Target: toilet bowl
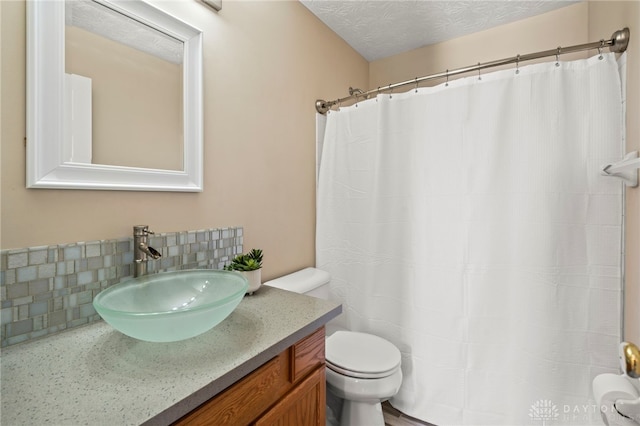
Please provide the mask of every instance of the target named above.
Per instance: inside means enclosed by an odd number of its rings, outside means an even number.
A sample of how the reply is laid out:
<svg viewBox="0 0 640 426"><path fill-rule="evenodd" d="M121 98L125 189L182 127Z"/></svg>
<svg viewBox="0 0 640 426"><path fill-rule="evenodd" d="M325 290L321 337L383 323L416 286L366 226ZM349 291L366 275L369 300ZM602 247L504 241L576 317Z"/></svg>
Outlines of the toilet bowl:
<svg viewBox="0 0 640 426"><path fill-rule="evenodd" d="M401 354L395 346L383 338L371 334L346 331L337 331L326 339L326 373L327 389L335 395L344 400L340 421L341 425L360 426L384 426L381 403L397 393L402 382L401 361Z"/></svg>
<svg viewBox="0 0 640 426"><path fill-rule="evenodd" d="M390 342L378 336L346 330L327 324L327 337L325 343L326 375L327 391L343 401L339 424L346 426L384 426L381 402L393 397L398 391L402 382L401 359L400 351ZM265 283L265 285L329 300L329 286L330 276L327 272L312 268L302 270Z"/></svg>

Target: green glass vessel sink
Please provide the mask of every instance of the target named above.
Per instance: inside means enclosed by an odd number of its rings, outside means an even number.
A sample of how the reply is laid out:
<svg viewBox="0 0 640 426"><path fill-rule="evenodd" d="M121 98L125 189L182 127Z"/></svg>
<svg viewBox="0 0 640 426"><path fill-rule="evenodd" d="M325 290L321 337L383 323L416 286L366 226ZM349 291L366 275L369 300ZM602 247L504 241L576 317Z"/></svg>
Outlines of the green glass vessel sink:
<svg viewBox="0 0 640 426"><path fill-rule="evenodd" d="M133 338L153 342L169 342L182 340L196 336L209 330L225 319L239 304L248 288L248 282L242 275L235 272L216 270L185 270L143 276L119 283L100 292L94 299L93 304L96 310L105 321L117 330Z"/></svg>

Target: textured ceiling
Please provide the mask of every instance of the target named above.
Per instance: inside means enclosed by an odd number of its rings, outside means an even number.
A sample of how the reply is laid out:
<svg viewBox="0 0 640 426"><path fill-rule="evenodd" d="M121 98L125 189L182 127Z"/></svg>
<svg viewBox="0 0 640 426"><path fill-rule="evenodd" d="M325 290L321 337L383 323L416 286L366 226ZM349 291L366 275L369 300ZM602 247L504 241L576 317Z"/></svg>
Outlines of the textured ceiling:
<svg viewBox="0 0 640 426"><path fill-rule="evenodd" d="M474 1L462 0L439 1L429 0L300 0L306 7L364 57L369 61L383 58L407 51L533 16L575 3L578 1L552 0L541 1L499 0L478 0Z"/></svg>
<svg viewBox="0 0 640 426"><path fill-rule="evenodd" d="M74 0L65 2L65 24L69 26L75 26L94 33L176 64L181 64L183 60L183 43L159 31L98 3L93 1L81 0Z"/></svg>

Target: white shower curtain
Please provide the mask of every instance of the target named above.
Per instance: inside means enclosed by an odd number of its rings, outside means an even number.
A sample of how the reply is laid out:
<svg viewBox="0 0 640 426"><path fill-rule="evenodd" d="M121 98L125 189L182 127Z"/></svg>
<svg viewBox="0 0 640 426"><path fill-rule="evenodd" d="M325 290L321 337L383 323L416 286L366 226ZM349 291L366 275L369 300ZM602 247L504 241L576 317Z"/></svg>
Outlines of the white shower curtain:
<svg viewBox="0 0 640 426"><path fill-rule="evenodd" d="M600 176L600 165L622 159L624 127L623 83L614 54L577 61L540 64L466 78L445 85L378 97L327 115L318 182L317 217L317 267L332 273L332 292L343 304L344 322L350 329L378 334L395 343L402 352L403 385L391 403L406 414L439 425L466 424L601 424L600 415L591 395L591 379L601 372L616 372L621 323L622 186L619 180Z"/></svg>

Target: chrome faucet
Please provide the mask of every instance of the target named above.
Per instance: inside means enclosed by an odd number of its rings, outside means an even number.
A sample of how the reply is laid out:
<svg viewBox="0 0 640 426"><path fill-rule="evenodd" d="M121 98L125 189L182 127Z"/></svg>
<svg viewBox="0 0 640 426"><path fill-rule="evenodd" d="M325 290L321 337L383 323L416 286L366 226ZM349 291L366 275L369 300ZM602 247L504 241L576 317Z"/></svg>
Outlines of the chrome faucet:
<svg viewBox="0 0 640 426"><path fill-rule="evenodd" d="M137 225L133 227L134 249L134 277L145 275L147 272L147 264L148 258L157 259L161 257L161 253L156 250L152 247L148 245L148 234L155 234L148 229L148 225Z"/></svg>

